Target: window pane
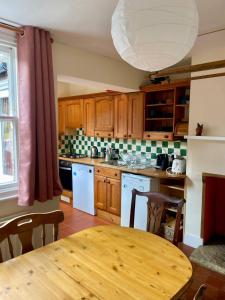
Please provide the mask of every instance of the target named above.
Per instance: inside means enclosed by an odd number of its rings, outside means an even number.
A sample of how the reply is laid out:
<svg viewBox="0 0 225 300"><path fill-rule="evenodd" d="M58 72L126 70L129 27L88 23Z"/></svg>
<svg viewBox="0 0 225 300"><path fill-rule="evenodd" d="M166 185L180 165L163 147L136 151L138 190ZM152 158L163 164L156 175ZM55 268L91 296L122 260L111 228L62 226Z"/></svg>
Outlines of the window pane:
<svg viewBox="0 0 225 300"><path fill-rule="evenodd" d="M0 51L0 115L8 115L12 114L12 105L10 105L9 100L9 80L10 60L10 54L6 52Z"/></svg>
<svg viewBox="0 0 225 300"><path fill-rule="evenodd" d="M15 128L14 123L11 121L0 121L0 184L6 184L14 182L16 178L15 153L16 153L15 148L15 141L14 136L15 136L14 132Z"/></svg>

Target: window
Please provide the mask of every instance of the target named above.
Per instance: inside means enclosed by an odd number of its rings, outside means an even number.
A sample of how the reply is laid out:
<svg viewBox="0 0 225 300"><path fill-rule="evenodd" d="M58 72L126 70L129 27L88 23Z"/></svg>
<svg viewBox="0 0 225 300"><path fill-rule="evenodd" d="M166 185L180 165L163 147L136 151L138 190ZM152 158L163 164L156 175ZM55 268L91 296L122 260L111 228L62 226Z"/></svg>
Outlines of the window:
<svg viewBox="0 0 225 300"><path fill-rule="evenodd" d="M17 187L17 180L18 176L17 167L17 155L18 151L17 142L18 114L17 103L17 84L16 79L17 75L16 62L16 48L9 46L0 43L0 199L14 195L16 191Z"/></svg>

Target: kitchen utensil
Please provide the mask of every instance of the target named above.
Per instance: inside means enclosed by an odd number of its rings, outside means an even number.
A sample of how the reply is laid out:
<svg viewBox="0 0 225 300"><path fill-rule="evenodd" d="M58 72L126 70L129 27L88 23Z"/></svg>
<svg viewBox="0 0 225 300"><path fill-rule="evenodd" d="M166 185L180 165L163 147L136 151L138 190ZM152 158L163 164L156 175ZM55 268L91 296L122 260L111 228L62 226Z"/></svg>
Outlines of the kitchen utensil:
<svg viewBox="0 0 225 300"><path fill-rule="evenodd" d="M119 150L117 149L113 149L112 147L111 152L111 159L114 160L118 160L119 158Z"/></svg>
<svg viewBox="0 0 225 300"><path fill-rule="evenodd" d="M172 166L171 172L174 174L184 174L186 171L186 162L185 158L184 158L181 156L176 156L173 161Z"/></svg>
<svg viewBox="0 0 225 300"><path fill-rule="evenodd" d="M158 154L157 157L156 164L156 168L163 169L161 170L166 170L168 168L169 164L169 158L168 154Z"/></svg>
<svg viewBox="0 0 225 300"><path fill-rule="evenodd" d="M112 149L108 146L106 149L105 161L107 162L111 160L111 157Z"/></svg>
<svg viewBox="0 0 225 300"><path fill-rule="evenodd" d="M96 146L92 146L91 149L91 158L98 158L98 150Z"/></svg>

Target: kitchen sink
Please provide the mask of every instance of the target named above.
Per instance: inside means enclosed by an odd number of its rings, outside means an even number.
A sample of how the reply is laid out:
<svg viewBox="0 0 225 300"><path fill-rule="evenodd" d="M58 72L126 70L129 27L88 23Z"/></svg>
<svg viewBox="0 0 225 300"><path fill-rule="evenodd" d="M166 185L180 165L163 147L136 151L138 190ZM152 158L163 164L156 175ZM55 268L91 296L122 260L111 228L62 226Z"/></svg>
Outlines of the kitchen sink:
<svg viewBox="0 0 225 300"><path fill-rule="evenodd" d="M127 165L123 165L119 164L117 160L112 160L108 161L104 161L100 163L114 166L123 167L121 166L125 166Z"/></svg>
<svg viewBox="0 0 225 300"><path fill-rule="evenodd" d="M121 162L119 162L119 164L117 160L112 160L108 161L104 161L100 163L105 164L113 166L121 167L125 167L129 169L129 166L128 165L124 163L125 164L121 164ZM153 168L155 167L149 164L138 164L134 166L133 169L140 169ZM132 169L131 167L130 169Z"/></svg>

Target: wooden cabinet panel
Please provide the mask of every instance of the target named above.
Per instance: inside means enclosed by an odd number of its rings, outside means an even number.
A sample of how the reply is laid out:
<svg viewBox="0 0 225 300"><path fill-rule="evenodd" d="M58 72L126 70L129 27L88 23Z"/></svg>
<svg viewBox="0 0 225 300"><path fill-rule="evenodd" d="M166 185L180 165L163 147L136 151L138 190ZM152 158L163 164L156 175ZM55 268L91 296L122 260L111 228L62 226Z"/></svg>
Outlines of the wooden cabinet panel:
<svg viewBox="0 0 225 300"><path fill-rule="evenodd" d="M95 207L100 209L105 210L107 209L107 204L106 206L107 200L106 183L106 177L95 175Z"/></svg>
<svg viewBox="0 0 225 300"><path fill-rule="evenodd" d="M144 134L143 138L146 140L165 140L172 141L173 139L173 133L169 132L144 132Z"/></svg>
<svg viewBox="0 0 225 300"><path fill-rule="evenodd" d="M77 128L81 128L83 125L83 102L82 98L81 100L77 99L79 100L73 100L65 101L65 127L68 128L74 129Z"/></svg>
<svg viewBox="0 0 225 300"><path fill-rule="evenodd" d="M83 113L83 119L85 134L87 136L94 136L95 118L95 101L92 97L92 99L86 99L84 100Z"/></svg>
<svg viewBox="0 0 225 300"><path fill-rule="evenodd" d="M98 131L113 131L113 121L114 112L113 101L112 97L108 96L109 97L99 97L95 98L95 130Z"/></svg>
<svg viewBox="0 0 225 300"><path fill-rule="evenodd" d="M95 174L98 175L112 178L119 179L120 179L121 173L121 171L117 169L105 167L95 167Z"/></svg>
<svg viewBox="0 0 225 300"><path fill-rule="evenodd" d="M65 134L65 104L62 102L58 102L58 134L61 135Z"/></svg>
<svg viewBox="0 0 225 300"><path fill-rule="evenodd" d="M103 137L112 138L113 136L113 131L106 131L102 130L104 131L94 131L94 136L99 137Z"/></svg>
<svg viewBox="0 0 225 300"><path fill-rule="evenodd" d="M128 138L138 139L142 139L143 133L143 127L144 107L144 93L138 92L136 93L131 93L129 94L128 103Z"/></svg>
<svg viewBox="0 0 225 300"><path fill-rule="evenodd" d="M121 199L120 201L121 194L121 184L120 180L109 178L107 178L107 211L111 213L119 216L120 214Z"/></svg>
<svg viewBox="0 0 225 300"><path fill-rule="evenodd" d="M114 109L115 107L114 114L115 114L114 119L114 137L119 138L127 138L128 132L128 95L126 94L122 94L114 97Z"/></svg>

